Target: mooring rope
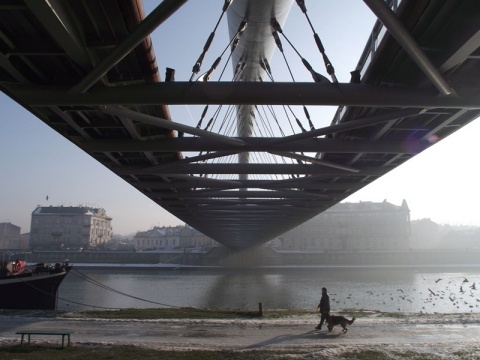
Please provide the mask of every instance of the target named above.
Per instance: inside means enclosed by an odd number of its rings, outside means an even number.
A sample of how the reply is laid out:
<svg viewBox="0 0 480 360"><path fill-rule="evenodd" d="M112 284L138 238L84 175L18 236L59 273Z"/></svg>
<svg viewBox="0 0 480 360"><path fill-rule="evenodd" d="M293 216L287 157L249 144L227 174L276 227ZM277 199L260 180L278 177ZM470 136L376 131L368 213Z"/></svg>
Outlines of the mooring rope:
<svg viewBox="0 0 480 360"><path fill-rule="evenodd" d="M106 290L109 291L113 292L117 294L137 300L154 304L168 307L177 308L181 308L178 306L172 305L158 302L146 299L136 296L117 290L99 282L96 280L88 276L74 268L70 271L72 272L78 277L90 283Z"/></svg>

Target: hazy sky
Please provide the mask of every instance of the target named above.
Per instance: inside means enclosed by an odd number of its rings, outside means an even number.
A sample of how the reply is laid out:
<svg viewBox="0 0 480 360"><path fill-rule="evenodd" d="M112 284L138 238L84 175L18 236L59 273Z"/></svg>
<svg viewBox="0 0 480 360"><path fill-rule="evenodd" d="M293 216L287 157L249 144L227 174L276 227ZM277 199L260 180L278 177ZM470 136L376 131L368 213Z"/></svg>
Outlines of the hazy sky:
<svg viewBox="0 0 480 360"><path fill-rule="evenodd" d="M148 229L157 225L177 225L183 223L157 205L18 105L4 94L0 92L0 222L10 222L21 227L22 232L29 232L31 214L37 205L70 206L86 205L104 208L113 219L114 233L125 234ZM410 206L412 219L430 218L439 223L480 225L480 219L476 211L480 198L476 188L480 180L476 157L480 152L479 140L480 124L477 120L348 198L347 201L388 201L399 206L404 198ZM309 16L326 49L340 82L348 82L362 52L375 20L369 9L360 0L306 1ZM221 12L223 0L209 0L207 10L204 1L190 1L154 32L152 38L159 68L163 79L166 67L175 68L177 81L188 81L192 67L200 53ZM294 2L284 29L286 35L318 72L327 75L304 16ZM176 106L170 108L173 120L195 126L204 107ZM206 71L228 42L225 17L200 73ZM316 128L330 124L335 108L308 107ZM276 81L290 81L290 77L280 54L275 51L271 64ZM289 51L295 74L300 73L296 81L312 81L310 76L283 40L285 51ZM160 2L147 0L145 5L147 13Z"/></svg>

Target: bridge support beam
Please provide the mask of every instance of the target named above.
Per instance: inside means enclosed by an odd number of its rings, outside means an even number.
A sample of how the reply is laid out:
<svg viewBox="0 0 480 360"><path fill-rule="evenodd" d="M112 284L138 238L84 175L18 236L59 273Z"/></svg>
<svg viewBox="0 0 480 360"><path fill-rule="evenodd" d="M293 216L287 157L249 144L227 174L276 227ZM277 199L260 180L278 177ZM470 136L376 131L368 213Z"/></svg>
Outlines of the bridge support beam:
<svg viewBox="0 0 480 360"><path fill-rule="evenodd" d="M139 44L180 7L188 0L165 0L143 20L129 36L125 39L99 64L78 84L71 88L71 93L85 92L103 76L114 66L119 62Z"/></svg>
<svg viewBox="0 0 480 360"><path fill-rule="evenodd" d="M452 89L439 71L428 58L417 43L404 26L398 19L395 14L383 0L363 0L367 5L383 24L391 34L411 57L414 62L420 67L425 74L434 84L441 94L446 95L454 94L454 90Z"/></svg>
<svg viewBox="0 0 480 360"><path fill-rule="evenodd" d="M38 106L89 105L94 106L115 104L132 105L158 105L211 104L236 105L246 103L257 105L314 105L345 106L437 108L480 109L480 98L477 91L456 89L458 96L438 96L438 92L430 90L411 88L396 88L385 86L377 86L362 84L344 84L299 83L239 82L234 83L224 82L164 82L159 83L107 88L92 90L88 93L76 94L68 93L68 88L56 87L57 88L21 86L10 85L4 87L13 95L32 106Z"/></svg>

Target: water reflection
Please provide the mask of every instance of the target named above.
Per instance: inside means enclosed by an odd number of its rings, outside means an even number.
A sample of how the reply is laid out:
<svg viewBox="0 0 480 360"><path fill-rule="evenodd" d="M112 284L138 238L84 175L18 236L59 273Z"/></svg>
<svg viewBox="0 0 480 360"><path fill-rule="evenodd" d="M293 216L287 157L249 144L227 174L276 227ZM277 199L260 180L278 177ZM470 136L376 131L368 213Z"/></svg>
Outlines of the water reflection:
<svg viewBox="0 0 480 360"><path fill-rule="evenodd" d="M321 286L327 287L330 293L332 313L344 309L360 309L385 311L426 312L462 312L477 311L480 303L480 269L432 269L352 268L253 268L241 270L237 269L121 270L79 270L84 274L107 287L114 288L117 292L96 286L71 272L60 286L59 296L64 299L95 306L111 308L179 306L184 307L215 308L257 309L260 301L266 309L282 308L314 310L319 300ZM88 308L60 299L58 309L63 310ZM120 291L152 302L146 302L119 294ZM469 279L469 286L464 285L464 292L460 294L460 287L465 278ZM469 288L475 281L478 285L479 290ZM433 296L429 289L438 296ZM453 296L458 301L452 302ZM443 279L436 283L439 278Z"/></svg>
<svg viewBox="0 0 480 360"><path fill-rule="evenodd" d="M270 308L285 308L284 304L288 304L292 302L292 294L290 289L284 287L285 277L283 274L271 274L253 270L249 269L246 270L230 271L226 273L219 275L199 300L200 306L206 308L224 308L247 309L253 309L258 308L258 303L262 303L266 305Z"/></svg>

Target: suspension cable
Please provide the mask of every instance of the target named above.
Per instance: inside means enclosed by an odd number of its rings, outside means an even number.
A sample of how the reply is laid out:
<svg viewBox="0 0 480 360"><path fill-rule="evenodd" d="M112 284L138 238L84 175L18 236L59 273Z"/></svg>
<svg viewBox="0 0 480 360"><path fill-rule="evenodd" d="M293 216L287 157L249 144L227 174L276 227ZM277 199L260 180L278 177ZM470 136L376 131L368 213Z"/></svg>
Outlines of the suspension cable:
<svg viewBox="0 0 480 360"><path fill-rule="evenodd" d="M217 29L220 23L223 16L230 5L232 0L225 0L222 10L221 14L213 30L209 36L203 48L203 50L193 67L192 70L192 74L190 78L191 82L194 76L194 75L198 73L199 72L206 53L208 50L214 38Z"/></svg>
<svg viewBox="0 0 480 360"><path fill-rule="evenodd" d="M331 82L327 78L320 74L315 71L307 60L301 56L301 55L298 51L286 36L283 32L280 25L276 19L277 18L271 18L271 25L274 31L272 33L276 42L278 47L277 39L280 40L278 34L279 33L282 35L301 59L302 62L307 69L310 73L314 81L315 82L320 83Z"/></svg>
<svg viewBox="0 0 480 360"><path fill-rule="evenodd" d="M265 117L263 117L259 110L257 105L254 105L255 109L264 128L266 133L271 137L275 136L271 125L269 121L266 121Z"/></svg>
<svg viewBox="0 0 480 360"><path fill-rule="evenodd" d="M325 49L321 41L319 36L316 32L313 26L307 13L307 9L304 0L296 0L297 3L301 10L305 15L307 20L314 35L315 42L323 58L327 73L331 76L333 83L339 83L336 77L334 68L327 55L326 54Z"/></svg>
<svg viewBox="0 0 480 360"><path fill-rule="evenodd" d="M231 48L231 53L230 51L229 58L230 58L235 48L238 44L238 40L241 35L245 30L247 26L247 21L243 20L239 27L237 31L220 55L213 63L208 71L197 79L197 81L209 81L214 71L220 63L223 56L228 49ZM223 70L222 75L223 77Z"/></svg>
<svg viewBox="0 0 480 360"><path fill-rule="evenodd" d="M284 133L282 128L279 123L278 119L275 113L271 107L271 105L268 105L266 106L276 123L279 129L281 136L285 136L285 133ZM267 113L265 109L265 106L262 106L262 109L265 115L265 117L268 117Z"/></svg>
<svg viewBox="0 0 480 360"><path fill-rule="evenodd" d="M315 128L312 122L308 111L306 107L305 106L304 104L303 106L304 112L308 120L310 126L310 130L312 130L312 132Z"/></svg>
<svg viewBox="0 0 480 360"><path fill-rule="evenodd" d="M293 82L295 82L295 79L291 70L287 59L284 53L282 44L280 39L276 30L275 29L272 33L273 36L276 44L283 56L283 58L288 69ZM270 77L272 81L273 82L274 82L273 75L269 66L268 67L268 62L266 59L262 62L260 62L260 64L265 70ZM292 113L293 114L298 125L302 131L302 132L306 132L305 128L303 126L299 120L295 115L289 105L287 105L289 109ZM311 127L313 126L308 116L307 117L307 118ZM295 132L292 126L292 130L294 134ZM291 120L287 117L289 121ZM305 110L305 105L304 108ZM308 113L307 111L306 114Z"/></svg>
<svg viewBox="0 0 480 360"><path fill-rule="evenodd" d="M229 106L221 123L218 131L220 134L224 126L227 127L229 122L233 120L230 119L234 118L234 106L230 105Z"/></svg>

